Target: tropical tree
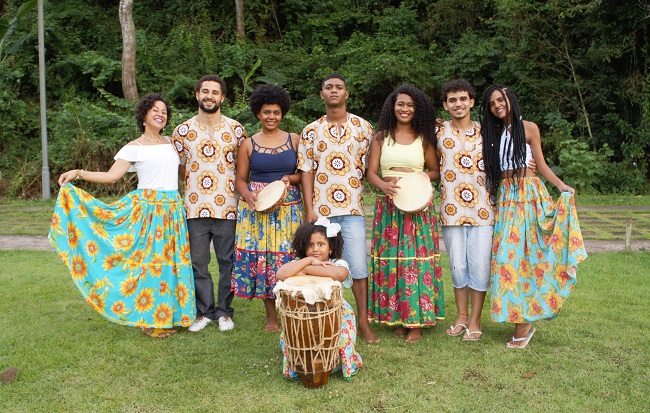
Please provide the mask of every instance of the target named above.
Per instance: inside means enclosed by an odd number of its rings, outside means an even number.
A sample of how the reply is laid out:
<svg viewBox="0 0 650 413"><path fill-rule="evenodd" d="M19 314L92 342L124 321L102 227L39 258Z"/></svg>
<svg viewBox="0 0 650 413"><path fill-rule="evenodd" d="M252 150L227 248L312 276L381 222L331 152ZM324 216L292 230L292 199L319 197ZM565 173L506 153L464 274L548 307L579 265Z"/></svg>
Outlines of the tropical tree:
<svg viewBox="0 0 650 413"><path fill-rule="evenodd" d="M138 93L136 79L136 46L135 27L132 16L132 12L133 0L120 0L119 7L119 17L122 33L122 84L123 94L125 99L134 101L138 99Z"/></svg>
<svg viewBox="0 0 650 413"><path fill-rule="evenodd" d="M6 56L14 53L19 50L23 46L25 42L31 38L33 34L27 34L16 40L11 41L17 28L19 19L35 7L37 3L37 0L28 0L19 7L14 17L12 18L5 16L0 17L0 61L4 60Z"/></svg>

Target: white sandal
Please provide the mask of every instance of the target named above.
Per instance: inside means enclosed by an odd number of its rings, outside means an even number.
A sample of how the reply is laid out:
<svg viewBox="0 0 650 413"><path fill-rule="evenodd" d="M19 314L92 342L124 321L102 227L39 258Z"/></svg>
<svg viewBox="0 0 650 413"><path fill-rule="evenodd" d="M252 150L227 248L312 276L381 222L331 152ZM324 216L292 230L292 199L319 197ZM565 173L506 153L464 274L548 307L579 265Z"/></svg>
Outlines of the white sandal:
<svg viewBox="0 0 650 413"><path fill-rule="evenodd" d="M531 327L527 335L527 336L520 338L515 338L513 334L511 341L506 344L506 347L510 349L524 348L527 346L529 342L536 330L534 326L531 326ZM522 343L523 344L518 344L518 343ZM515 343L517 344L512 344Z"/></svg>
<svg viewBox="0 0 650 413"><path fill-rule="evenodd" d="M460 323L456 325L452 325L447 329L446 333L448 336L455 337L462 335L463 333L467 328L467 326L463 324ZM452 332L458 327L462 327L462 329L457 333L456 334ZM452 333L451 334L449 333L450 329Z"/></svg>

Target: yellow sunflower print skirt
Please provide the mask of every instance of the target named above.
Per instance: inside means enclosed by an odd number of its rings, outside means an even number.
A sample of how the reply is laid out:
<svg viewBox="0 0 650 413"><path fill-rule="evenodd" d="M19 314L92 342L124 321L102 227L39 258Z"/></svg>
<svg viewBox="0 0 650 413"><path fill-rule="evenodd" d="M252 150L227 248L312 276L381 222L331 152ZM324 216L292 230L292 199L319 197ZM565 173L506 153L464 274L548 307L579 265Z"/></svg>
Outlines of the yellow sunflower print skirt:
<svg viewBox="0 0 650 413"><path fill-rule="evenodd" d="M49 241L70 271L73 281L88 304L104 317L117 324L140 327L170 328L174 326L189 326L195 318L195 295L188 236L182 199L177 191L135 190L112 204L106 204L71 184L66 184L59 191L49 234Z"/></svg>
<svg viewBox="0 0 650 413"><path fill-rule="evenodd" d="M576 283L577 264L587 258L579 225L573 196L565 191L555 203L540 178L527 177L514 181L507 179L502 180L499 191L498 208L494 230L491 270L492 321L499 322L524 323L544 319L552 319L556 317Z"/></svg>

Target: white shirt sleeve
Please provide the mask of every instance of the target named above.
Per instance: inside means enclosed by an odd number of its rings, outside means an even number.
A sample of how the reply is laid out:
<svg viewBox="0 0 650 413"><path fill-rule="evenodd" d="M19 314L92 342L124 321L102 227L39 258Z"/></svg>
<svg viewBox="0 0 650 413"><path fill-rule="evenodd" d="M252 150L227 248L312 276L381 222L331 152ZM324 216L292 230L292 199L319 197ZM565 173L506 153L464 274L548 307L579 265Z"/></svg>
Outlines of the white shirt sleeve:
<svg viewBox="0 0 650 413"><path fill-rule="evenodd" d="M345 267L348 271L348 276L342 283L342 285L346 288L351 288L353 282L349 268L349 267L348 263L344 260L342 259L338 259L333 262L337 266Z"/></svg>

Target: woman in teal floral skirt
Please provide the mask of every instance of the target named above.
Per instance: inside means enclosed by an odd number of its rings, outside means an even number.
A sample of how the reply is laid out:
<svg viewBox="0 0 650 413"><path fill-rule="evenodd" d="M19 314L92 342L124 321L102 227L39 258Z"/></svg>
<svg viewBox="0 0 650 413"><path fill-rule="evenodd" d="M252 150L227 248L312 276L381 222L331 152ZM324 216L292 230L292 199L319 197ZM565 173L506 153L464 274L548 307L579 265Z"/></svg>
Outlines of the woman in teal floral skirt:
<svg viewBox="0 0 650 413"><path fill-rule="evenodd" d="M74 283L89 305L107 319L117 324L140 327L145 334L154 337L166 337L175 332L173 326L189 326L195 318L195 292L183 203L178 192L178 172L179 158L169 138L159 135L171 114L169 106L160 94L147 94L138 104L136 111L137 124L143 134L122 148L115 156L115 162L108 172L94 172L76 169L63 173L57 182L61 185L51 225L49 240L70 271ZM121 178L127 172L137 172L139 188L111 204L106 204L69 182L73 180L110 184Z"/></svg>

